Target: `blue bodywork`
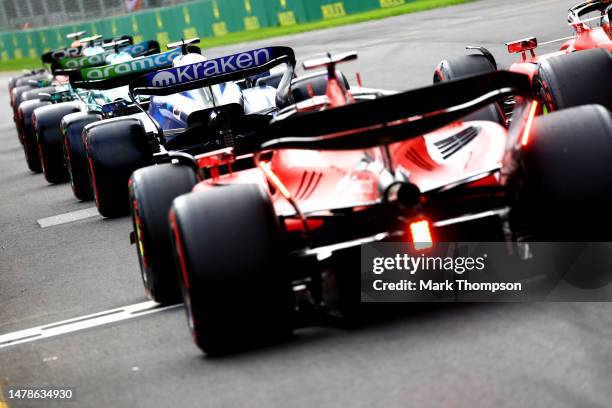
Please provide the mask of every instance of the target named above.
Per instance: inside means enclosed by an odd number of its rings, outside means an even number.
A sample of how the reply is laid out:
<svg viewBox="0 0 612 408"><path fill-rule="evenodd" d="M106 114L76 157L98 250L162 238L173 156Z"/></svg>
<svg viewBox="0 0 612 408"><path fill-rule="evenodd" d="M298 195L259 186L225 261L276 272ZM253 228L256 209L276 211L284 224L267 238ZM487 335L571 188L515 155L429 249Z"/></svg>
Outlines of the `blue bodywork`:
<svg viewBox="0 0 612 408"><path fill-rule="evenodd" d="M189 115L196 111L232 103L237 103L243 106L245 114L261 111L275 106L276 88L268 86L257 86L250 88L243 88L232 81L207 88L192 90L168 96L152 96L148 112L163 130L180 129L186 128Z"/></svg>

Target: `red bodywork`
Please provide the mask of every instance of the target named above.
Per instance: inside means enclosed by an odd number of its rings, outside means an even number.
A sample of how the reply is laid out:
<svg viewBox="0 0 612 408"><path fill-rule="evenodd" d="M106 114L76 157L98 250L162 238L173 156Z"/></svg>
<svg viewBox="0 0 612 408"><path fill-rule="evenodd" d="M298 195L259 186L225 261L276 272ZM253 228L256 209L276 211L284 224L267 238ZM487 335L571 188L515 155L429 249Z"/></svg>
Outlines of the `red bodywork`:
<svg viewBox="0 0 612 408"><path fill-rule="evenodd" d="M606 49L612 52L612 41L608 36L602 27L596 27L592 28L583 23L575 23L572 26L576 34L574 38L569 40L563 44L559 51L545 54L531 56L513 64L509 69L511 71L525 74L529 76L532 80L537 72L538 65L537 64L549 58L574 52L596 48L601 48Z"/></svg>
<svg viewBox="0 0 612 408"><path fill-rule="evenodd" d="M324 151L287 149L273 151L270 159L259 163L258 167L219 176L214 167L232 162L234 156L226 153L224 161L219 151L198 157L199 166L209 169L212 177L201 182L194 187L194 191L205 191L221 184L258 184L269 188L277 214L285 217L285 226L288 231L305 229L313 230L322 225L321 220L295 217L297 205L302 214L325 214L334 209L351 208L353 212L382 201L384 192L380 189L380 181L385 168L383 147L364 150L340 151ZM508 145L508 130L498 123L483 121L465 122L457 122L422 136L388 146L392 167L403 171L423 194L455 183L478 186L499 184L492 170L499 169ZM354 102L355 97L332 77L328 79L327 96L314 98L297 105L297 111L323 110Z"/></svg>
<svg viewBox="0 0 612 408"><path fill-rule="evenodd" d="M360 203L368 205L382 198L378 188L379 172L383 167L381 154L375 149L336 152L329 151L295 150L283 150L275 151L269 163L271 169L277 176L303 211L307 212L327 209L352 207ZM465 175L475 174L491 168L502 162L506 144L506 130L501 126L492 122L468 122L454 124L424 136L389 146L394 166L404 168L412 181L424 193L451 183ZM266 177L258 167L203 181L195 187L194 192L212 188L218 184L241 183L255 183L267 185ZM435 143L452 137L471 126L481 127L478 136L453 156L443 160L440 150ZM278 215L292 213L292 208L279 189L275 189L273 196ZM366 154L375 158L365 169L360 166ZM495 178L489 178L487 182L494 183Z"/></svg>

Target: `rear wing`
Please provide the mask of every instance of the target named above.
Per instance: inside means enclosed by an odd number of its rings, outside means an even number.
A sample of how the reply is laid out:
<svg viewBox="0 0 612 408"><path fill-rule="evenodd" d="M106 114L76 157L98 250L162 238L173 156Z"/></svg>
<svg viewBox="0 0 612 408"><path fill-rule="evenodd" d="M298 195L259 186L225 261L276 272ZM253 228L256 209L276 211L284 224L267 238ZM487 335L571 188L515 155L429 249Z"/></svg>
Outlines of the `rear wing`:
<svg viewBox="0 0 612 408"><path fill-rule="evenodd" d="M173 60L182 55L181 49L174 49L169 51L120 63L104 66L84 68L65 72L69 75L71 85L76 88L102 90L115 88L127 85L145 73L156 71L162 68L171 67Z"/></svg>
<svg viewBox="0 0 612 408"><path fill-rule="evenodd" d="M245 52L173 68L164 69L150 73L139 78L130 85L130 93L145 95L169 95L185 91L214 85L226 82L244 79L264 72L276 66L286 62L289 67L278 88L287 88L287 93L296 63L294 51L288 47L270 47Z"/></svg>
<svg viewBox="0 0 612 408"><path fill-rule="evenodd" d="M77 45L79 46L61 48L44 53L41 57L42 63L52 64L62 59L67 58L81 57L82 55L83 45ZM103 43L115 41L120 40L128 40L129 44L133 44L133 37L126 35L125 35L103 40ZM77 36L86 33L85 31L75 33L70 33Z"/></svg>
<svg viewBox="0 0 612 408"><path fill-rule="evenodd" d="M51 64L61 59L66 58L73 57L77 57L81 56L82 46L78 46L74 47L70 47L62 48L54 50L44 53L41 57L43 63Z"/></svg>
<svg viewBox="0 0 612 408"><path fill-rule="evenodd" d="M114 42L118 41L127 40L128 44L132 45L133 43L134 45L134 40L132 36L128 35L119 35L121 36L117 36L110 38L108 38L103 40L103 44Z"/></svg>
<svg viewBox="0 0 612 408"><path fill-rule="evenodd" d="M303 62L303 68L306 70L311 70L319 68L331 68L335 71L335 65L339 63L347 62L356 60L358 56L354 50L350 52L342 53L343 54L332 55L328 53L327 56L318 58L311 59Z"/></svg>
<svg viewBox="0 0 612 408"><path fill-rule="evenodd" d="M481 108L512 95L532 98L532 90L528 76L503 70L454 81L444 82L428 87L321 111L306 113L298 113L288 117L273 120L263 136L269 140L261 145L261 150L274 149L347 150L370 148L399 142L422 135L452 123Z"/></svg>
<svg viewBox="0 0 612 408"><path fill-rule="evenodd" d="M86 31L79 31L77 32L73 32L66 35L66 38L72 40L79 40L81 36L85 35L88 32Z"/></svg>
<svg viewBox="0 0 612 408"><path fill-rule="evenodd" d="M73 57L63 58L53 62L51 68L52 72L55 74L62 74L64 69L77 69L100 66L106 64L106 58L111 55L118 52L115 50L110 50L101 53L89 56ZM156 41L146 41L134 45L124 44L120 46L119 52L124 52L135 58L159 53L160 49L159 43ZM126 41L124 39L119 41ZM111 42L107 44L114 44Z"/></svg>

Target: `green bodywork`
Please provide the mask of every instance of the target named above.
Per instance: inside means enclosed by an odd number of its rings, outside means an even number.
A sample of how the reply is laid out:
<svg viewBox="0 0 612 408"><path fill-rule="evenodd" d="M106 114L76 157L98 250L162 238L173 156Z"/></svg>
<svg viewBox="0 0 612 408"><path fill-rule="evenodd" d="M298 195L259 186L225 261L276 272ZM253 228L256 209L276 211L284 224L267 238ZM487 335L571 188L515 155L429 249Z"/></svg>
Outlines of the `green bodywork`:
<svg viewBox="0 0 612 408"><path fill-rule="evenodd" d="M110 79L125 75L148 71L157 68L166 68L172 66L172 61L183 53L180 49L173 49L166 52L142 58L136 58L130 61L98 67L84 68L80 70L81 76L83 80L89 80L93 81L97 80Z"/></svg>

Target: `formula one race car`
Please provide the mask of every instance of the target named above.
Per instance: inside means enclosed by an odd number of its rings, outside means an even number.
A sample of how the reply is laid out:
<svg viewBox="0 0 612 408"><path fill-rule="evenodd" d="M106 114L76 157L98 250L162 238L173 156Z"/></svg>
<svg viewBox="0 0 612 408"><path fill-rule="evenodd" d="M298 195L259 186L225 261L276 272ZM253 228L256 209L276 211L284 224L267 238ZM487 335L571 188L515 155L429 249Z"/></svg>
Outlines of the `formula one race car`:
<svg viewBox="0 0 612 408"><path fill-rule="evenodd" d="M295 58L283 62L285 69L280 68L279 72L264 72L258 77L246 76L228 77L227 81L206 88L167 92L162 84L170 85L175 81L195 75L189 71L193 66L210 67L220 73L229 73L242 63L241 55L248 62L271 57L273 51L265 50L255 55L248 52L212 60L196 55L175 63L176 77L165 71L160 71L154 82L160 86L160 94L153 94L148 107L142 107L150 117L125 117L90 125L85 128L86 149L97 206L103 216L112 217L129 214L128 181L133 171L152 164L168 161L168 152L182 152L198 154L236 144L239 150L244 144L217 130L238 115L240 120L235 126L251 129L262 123L266 123L278 109L296 99L308 98L308 93L319 94L325 91L325 71L307 80L311 87L306 89L306 78L293 78ZM210 116L215 107L224 105L223 114ZM132 87L135 96L140 91ZM288 88L292 82L292 94Z"/></svg>
<svg viewBox="0 0 612 408"><path fill-rule="evenodd" d="M199 49L191 47L185 55L180 49L171 48L168 52L148 56L143 58L129 59L102 67L82 69L70 76L72 82L82 93L87 95L87 103L80 112L68 114L62 118L60 128L65 162L74 195L81 200L94 199L94 192L89 174L89 165L87 161L83 136L83 132L86 126L93 123L126 116L147 118L132 101L128 93L127 85L136 77L148 72L154 71L160 68L172 66L173 61L188 58L191 53L199 53ZM139 100L140 105L147 105L149 100Z"/></svg>
<svg viewBox="0 0 612 408"><path fill-rule="evenodd" d="M26 71L22 75L9 78L9 94L10 104L13 110L15 120L17 110L21 102L33 99L37 99L39 93L45 93L49 92L52 85L61 85L67 82L66 76L56 76L45 67ZM79 32L66 35L70 39L75 39L70 47L50 51L42 55L41 59L43 64L54 64L56 60L64 58L81 56L84 51L98 50L94 43L101 40L101 36L97 36L80 40L79 37L86 32Z"/></svg>
<svg viewBox="0 0 612 408"><path fill-rule="evenodd" d="M198 180L192 169L186 166L174 166L170 162L230 147L238 155L250 153L260 142L253 136L260 127L265 126L285 106L325 94L327 81L327 71L320 71L294 79L295 57L291 49L283 47L272 47L200 62L153 74L152 84L156 84L156 90L148 87L143 91L138 82L131 85L136 94L142 93L156 95L151 103L159 105L174 100L173 116L187 123L186 127L163 133L163 138L158 138L160 149L148 162L159 164L134 171L129 182L130 201L134 226L133 240L136 244L145 289L149 297L163 304L180 302L181 298L178 282L174 273L174 263L170 241L167 213L174 198L190 191ZM209 98L205 103L187 105L176 97L181 90L181 81L199 76L203 71L217 73L217 80L200 89L189 84L182 95L200 95ZM171 110L160 110L155 118L158 123L166 124ZM346 78L338 72L342 86L348 88ZM252 65L254 70L246 69Z"/></svg>
<svg viewBox="0 0 612 408"><path fill-rule="evenodd" d="M66 38L74 40L70 47L53 50L46 53L41 56L41 60L43 65L49 64L50 68L45 67L26 71L21 75L9 78L9 88L10 102L14 112L21 102L26 100L35 98L36 94L23 95L22 93L42 87L47 87L53 83L63 84L67 82L67 78L62 75L57 75L54 71L57 69L59 61L67 61L71 59L83 56L91 56L106 52L105 48L109 43L124 42L128 45L132 45L132 37L128 36L122 36L104 40L100 35L84 38L80 38L86 31L79 32L68 34ZM105 61L98 61L97 65L103 65Z"/></svg>
<svg viewBox="0 0 612 408"><path fill-rule="evenodd" d="M76 150L83 151L80 135L85 125L101 119L103 106L121 99L128 98L126 85L129 81L131 71L122 68L129 66L134 61L139 61L146 55L159 52L159 45L155 40L106 53L93 55L89 57L73 58L68 61L85 68L76 71L62 70L72 79L67 89L62 89L51 97L52 102L60 102L36 108L31 115L43 172L47 181L51 183L65 182L71 175L72 186L76 197L80 199L91 199L88 177L82 178L83 183L79 183L70 161L70 149L64 152L64 147L72 145L64 143L71 139L63 136L72 133L74 142L82 146ZM172 60L181 52L169 52L162 56L155 54L151 59L157 58L162 62L148 69L171 66ZM95 82L89 82L87 88L75 86L75 79L81 79L80 72L86 72ZM119 84L110 83L104 79L115 76L122 77ZM106 61L109 65L97 66L91 59ZM67 116L78 112L82 114Z"/></svg>
<svg viewBox="0 0 612 408"><path fill-rule="evenodd" d="M76 32L67 34L66 38L72 40L71 46L47 52L42 57L43 64L48 63L50 64L57 59L73 56L73 57L80 56L83 48L83 44L80 39L87 32L85 31ZM39 68L37 69L25 70L21 75L10 77L8 82L9 94L10 96L13 89L17 86L28 85L30 80L51 79L52 77L46 68Z"/></svg>
<svg viewBox="0 0 612 408"><path fill-rule="evenodd" d="M41 59L43 64L51 64L51 70L44 68L27 71L21 76L9 78L9 87L10 103L15 112L19 105L23 101L37 98L36 88L47 87L54 83L64 84L68 80L63 76L54 75L53 71L53 67L59 60L66 60L82 56L90 56L105 52L104 46L109 43L121 40L125 41L129 44L132 44L132 37L128 36L122 36L111 39L103 39L100 35L84 38L78 37L86 32L81 32L68 34L66 38L75 39L70 47L50 51L42 55ZM105 61L100 61L97 65L103 65Z"/></svg>
<svg viewBox="0 0 612 408"><path fill-rule="evenodd" d="M87 39L77 48L70 48L91 55L82 58L73 56L74 52L70 54L64 49L49 52L42 56L43 63L51 63L51 73L45 70L38 75L28 77L27 84L15 87L12 92L11 104L14 110L14 119L19 139L24 148L28 167L35 172L40 172L42 168L40 162L34 130L32 126L32 114L36 108L47 105L58 100L49 95L60 93L64 95L59 99L67 100L66 87L70 90L68 80L62 67L66 62L68 66L75 61L79 61L83 59L95 59L95 64L91 62L90 66L105 64L105 62L116 57L118 50L105 51L105 47L118 48L121 44L121 53L137 56L142 52L143 45L130 45L131 41L130 37L123 36L119 41L95 43L100 39L96 37L92 40ZM105 55L104 59L99 58L95 52L99 52L104 51L99 55ZM149 53L155 49L149 49Z"/></svg>
<svg viewBox="0 0 612 408"><path fill-rule="evenodd" d="M219 135L243 142L212 152L193 155L167 151L168 163L139 170L131 177L135 233L146 287L157 290L171 283L171 272L150 269L160 266L158 255L166 254L160 245L168 234L161 222L150 222L165 216L168 197L194 190L173 200L169 216L172 245L190 329L198 346L208 354L224 353L285 337L304 321L299 316L347 315L359 301L359 250L362 243L397 241L421 246L444 242L547 240L589 235L589 239L606 238L612 221L608 207L612 204L612 173L609 158L612 154L612 118L609 111L598 105L582 106L535 118L539 106L527 75L500 71L395 94L360 88L349 90L334 65L357 57L353 53L306 62L305 68L327 67L326 91L293 104L283 105L269 121L243 126L249 115L230 106L215 105L189 127L190 137L208 138L215 126ZM255 76L292 57L288 49L271 48L241 54L231 73L217 71L219 61L163 70L149 74L130 85L135 93L160 95L212 86L237 78ZM494 121L463 119L512 95L516 98L514 117L509 129ZM264 53L270 57L256 62L255 56Z"/></svg>
<svg viewBox="0 0 612 408"><path fill-rule="evenodd" d="M561 109L588 104L600 104L612 110L612 36L608 36L605 30L610 27L608 22L612 7L612 0L594 0L578 4L569 11L568 20L575 33L573 36L547 42L545 44L565 41L559 51L536 56L535 51L539 44L535 36L506 44L510 53L518 53L522 55L521 60L513 64L508 70L528 75L540 102L538 114L544 114ZM434 75L434 82L457 79L477 74L496 71L497 64L492 54L483 47L471 46L466 48L480 51L480 53L452 58L441 62L436 69ZM489 108L488 115L499 120L510 120L513 106L513 98ZM599 26L590 27L589 23L595 21L600 22ZM584 18L594 14L594 17Z"/></svg>

